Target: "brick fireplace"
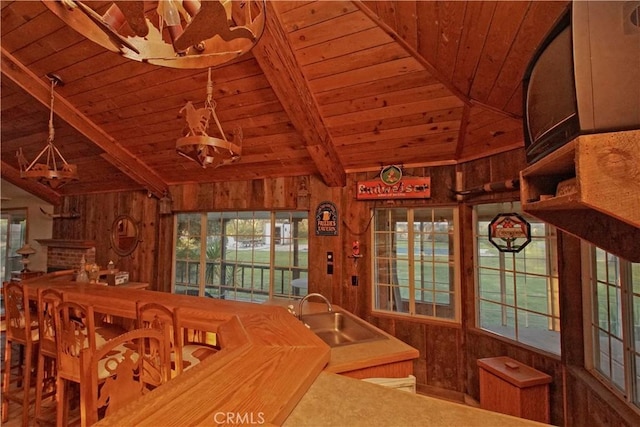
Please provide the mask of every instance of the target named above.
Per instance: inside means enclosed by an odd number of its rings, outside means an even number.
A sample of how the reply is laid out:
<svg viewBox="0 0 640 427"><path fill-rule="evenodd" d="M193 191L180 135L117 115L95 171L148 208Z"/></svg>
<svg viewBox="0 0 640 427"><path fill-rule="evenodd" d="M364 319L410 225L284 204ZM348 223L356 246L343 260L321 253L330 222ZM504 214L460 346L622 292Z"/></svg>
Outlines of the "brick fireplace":
<svg viewBox="0 0 640 427"><path fill-rule="evenodd" d="M95 257L96 251L95 246L95 242L86 240L50 239L36 239L43 246L47 246L47 272L51 272L70 269L78 270L83 254L87 263L95 263Z"/></svg>

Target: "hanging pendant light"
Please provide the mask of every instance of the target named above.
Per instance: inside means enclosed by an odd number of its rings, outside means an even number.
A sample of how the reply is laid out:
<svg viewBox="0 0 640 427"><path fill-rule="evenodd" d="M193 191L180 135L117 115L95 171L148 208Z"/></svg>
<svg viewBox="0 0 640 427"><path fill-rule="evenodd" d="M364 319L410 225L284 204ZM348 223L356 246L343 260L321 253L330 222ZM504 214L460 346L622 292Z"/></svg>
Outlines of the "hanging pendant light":
<svg viewBox="0 0 640 427"><path fill-rule="evenodd" d="M210 166L215 168L239 160L241 154L242 132L240 126L233 131L234 138L233 143L227 139L215 111L216 103L212 98L213 92L213 86L211 78L211 68L208 69L207 98L203 108L196 108L190 100L180 111L186 113L187 129L186 135L178 139L176 143L176 149L179 154L196 162L204 168ZM209 123L212 117L215 121L219 137L209 136Z"/></svg>
<svg viewBox="0 0 640 427"><path fill-rule="evenodd" d="M98 12L103 2L72 0L58 1L45 1L44 5L67 24L89 39L111 51L119 53L127 58L155 65L185 69L216 67L233 60L250 51L260 39L264 31L266 20L266 0L167 0L157 1L157 8L147 7L154 2L130 1L114 1L105 13Z"/></svg>
<svg viewBox="0 0 640 427"><path fill-rule="evenodd" d="M46 145L32 162L28 163L20 147L17 155L22 178L27 178L36 180L54 189L58 188L71 181L79 180L76 165L67 163L67 162L54 143L55 130L53 126L54 98L54 87L58 85L63 85L62 81L56 74L48 74L47 76L51 82L50 116L48 125L49 133Z"/></svg>

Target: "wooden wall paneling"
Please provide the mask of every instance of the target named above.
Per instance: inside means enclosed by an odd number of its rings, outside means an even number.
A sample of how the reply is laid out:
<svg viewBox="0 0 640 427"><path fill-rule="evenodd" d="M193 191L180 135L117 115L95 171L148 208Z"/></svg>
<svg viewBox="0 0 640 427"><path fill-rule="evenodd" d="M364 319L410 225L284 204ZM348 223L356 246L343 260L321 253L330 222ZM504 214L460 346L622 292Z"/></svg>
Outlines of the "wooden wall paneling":
<svg viewBox="0 0 640 427"><path fill-rule="evenodd" d="M459 204L460 228L460 240L461 254L460 258L461 290L462 307L461 308L461 318L463 326L467 329L474 327L476 322L475 309L476 309L475 300L476 295L474 262L475 256L475 248L473 232L475 225L473 221L473 207L465 203Z"/></svg>
<svg viewBox="0 0 640 427"><path fill-rule="evenodd" d="M557 236L558 244L557 249L558 257L559 283L560 315L561 331L572 331L571 334L561 334L562 359L565 364L584 368L585 362L584 320L583 315L585 308L588 312L591 307L583 307L583 291L582 276L575 273L582 271L581 254L581 240L557 228ZM589 284L583 285L586 289Z"/></svg>
<svg viewBox="0 0 640 427"><path fill-rule="evenodd" d="M249 188L249 193L253 203L256 205L267 206L275 206L276 204L274 200L271 192L265 190L265 184L264 180L259 179L255 179L248 182Z"/></svg>
<svg viewBox="0 0 640 427"><path fill-rule="evenodd" d="M200 207L213 206L217 197L218 192L216 191L218 187L220 187L221 183L202 183L197 194L197 205Z"/></svg>
<svg viewBox="0 0 640 427"><path fill-rule="evenodd" d="M173 279L173 263L166 260L173 260L174 244L174 215L159 215L157 231L157 257L155 261L155 265L157 272L154 279L151 283L151 289L164 292L171 292L171 286Z"/></svg>
<svg viewBox="0 0 640 427"><path fill-rule="evenodd" d="M393 335L397 338L419 350L419 356L417 360L414 360L414 373L417 385L425 385L429 384L429 352L426 329L429 327L423 323L419 323L400 319L387 320L393 324Z"/></svg>
<svg viewBox="0 0 640 427"><path fill-rule="evenodd" d="M478 187L491 182L501 182L513 179L519 179L519 170L525 166L524 149L517 149L494 155L486 158L474 160L460 164L457 169L462 172L462 189L469 189ZM475 195L469 195L464 198L465 202L472 204L504 201L519 200L519 189L507 191L501 191L490 193L483 193Z"/></svg>
<svg viewBox="0 0 640 427"><path fill-rule="evenodd" d="M133 201L134 205L133 209L139 215L140 241L135 251L138 251L136 268L139 277L143 277L147 278L144 282L150 283L157 280L157 265L158 260L157 253L158 248L157 235L158 220L159 216L158 205L158 199L154 197L150 197L142 192L135 193L136 200ZM149 241L152 244L142 244Z"/></svg>
<svg viewBox="0 0 640 427"><path fill-rule="evenodd" d="M468 394L469 384L469 376L466 370L469 368L468 341L468 329L476 327L476 306L475 299L476 295L474 263L475 253L475 248L473 232L475 225L473 221L473 207L465 203L459 204L460 229L460 272L461 312L462 332L459 337L462 356L458 363L460 378L462 385L462 391Z"/></svg>
<svg viewBox="0 0 640 427"><path fill-rule="evenodd" d="M156 232L157 199L148 197L146 191L125 192L98 194L91 194L80 196L67 196L65 202L76 210L81 216L77 219L58 219L54 221L52 238L57 239L79 239L92 240L96 242L96 263L102 267L106 267L108 261L113 260L118 269L129 272L130 280L150 283L154 282L157 267L156 246L157 237ZM136 248L131 255L124 257L118 257L111 248L110 234L115 218L119 215L130 215L137 223L140 234L140 240Z"/></svg>
<svg viewBox="0 0 640 427"><path fill-rule="evenodd" d="M464 371L463 367L464 355L462 351L460 351L462 330L460 328L437 325L427 324L425 328L426 344L427 384L449 390L464 391Z"/></svg>
<svg viewBox="0 0 640 427"><path fill-rule="evenodd" d="M327 187L318 176L312 175L309 178L309 263L309 283L308 288L309 292L318 292L329 298L332 303L343 306L341 290L344 274L342 266L347 258L342 249L342 242L344 234L344 226L339 223L338 236L316 236L315 231L316 224L315 213L319 204L325 201L333 201L338 209L339 221L344 212L339 202L343 189ZM334 257L334 267L332 276L327 274L326 265L326 252L332 252Z"/></svg>
<svg viewBox="0 0 640 427"><path fill-rule="evenodd" d="M600 427L611 426L632 427L640 425L640 415L624 402L591 374L583 369L569 366L566 371L567 385L567 394L571 396L567 401L567 407L565 425L569 427L594 426Z"/></svg>
<svg viewBox="0 0 640 427"><path fill-rule="evenodd" d="M371 215L369 203L356 200L356 181L365 179L364 174L348 174L347 183L342 200L342 220L340 221L342 246L341 248L344 258L342 266L344 278L341 284L341 290L343 303L348 310L360 316L367 312L369 295L371 283L369 275L371 251L371 223L369 219ZM356 239L360 244L360 252L362 257L357 260L351 257L353 243ZM357 276L358 285L353 287L352 282L354 276Z"/></svg>

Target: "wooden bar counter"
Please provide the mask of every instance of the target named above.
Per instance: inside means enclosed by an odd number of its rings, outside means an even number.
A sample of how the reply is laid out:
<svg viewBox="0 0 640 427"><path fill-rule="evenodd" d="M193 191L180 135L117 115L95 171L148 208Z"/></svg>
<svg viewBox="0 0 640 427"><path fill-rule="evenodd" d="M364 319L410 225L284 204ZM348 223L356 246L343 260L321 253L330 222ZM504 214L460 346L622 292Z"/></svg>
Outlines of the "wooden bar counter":
<svg viewBox="0 0 640 427"><path fill-rule="evenodd" d="M135 319L135 301L155 302L183 310L190 327L216 332L221 348L219 352L162 386L98 422L97 426L166 426L256 425L324 426L347 425L357 426L396 425L535 426L539 423L442 400L391 389L334 373L365 370L360 353L375 362L389 363L400 357L403 361L415 355L401 345L393 357L384 356L385 349L373 346L339 350L331 349L284 308L277 305L262 305L99 285L35 281L28 284L29 295L35 297L38 287L54 287L63 291L68 299L93 306L96 311ZM337 357L330 363L333 351Z"/></svg>
<svg viewBox="0 0 640 427"><path fill-rule="evenodd" d="M278 307L220 300L121 287L69 282L32 281L27 284L30 297L35 298L39 287L51 287L63 291L67 300L93 305L94 311L134 319L136 301L161 303L172 309L179 308L187 326L216 333L221 350L211 357L109 417L100 421L98 425L113 426L160 426L211 425L219 423L214 418L226 417L246 425L251 417L256 423L282 424L328 362L331 349L283 308Z"/></svg>

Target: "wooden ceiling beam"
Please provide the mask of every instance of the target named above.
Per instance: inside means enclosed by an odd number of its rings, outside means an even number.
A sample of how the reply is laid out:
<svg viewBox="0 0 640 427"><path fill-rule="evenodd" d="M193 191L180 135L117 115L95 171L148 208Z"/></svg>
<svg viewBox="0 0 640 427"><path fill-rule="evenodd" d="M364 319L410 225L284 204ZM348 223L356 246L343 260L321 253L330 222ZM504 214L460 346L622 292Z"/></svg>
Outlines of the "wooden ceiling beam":
<svg viewBox="0 0 640 427"><path fill-rule="evenodd" d="M55 113L62 119L78 131L106 153L102 156L129 177L143 186L152 194L160 199L168 190L168 186L158 174L126 150L109 135L79 111L70 103L58 94L54 92L55 100ZM50 103L50 85L46 84L31 71L2 47L1 52L1 73L19 86L35 99L40 102L48 108ZM15 184L24 188L24 179Z"/></svg>
<svg viewBox="0 0 640 427"><path fill-rule="evenodd" d="M45 185L36 182L30 179L25 179L21 177L20 171L4 161L0 161L1 169L1 177L8 182L53 205L60 205L62 202L62 196L57 192Z"/></svg>
<svg viewBox="0 0 640 427"><path fill-rule="evenodd" d="M346 185L346 174L324 123L317 104L292 50L287 38L287 34L280 21L273 2L266 2L266 23L264 33L252 52L296 129L302 136L309 154L313 160L325 184L330 187L342 187Z"/></svg>

